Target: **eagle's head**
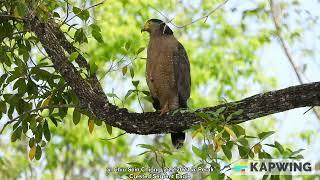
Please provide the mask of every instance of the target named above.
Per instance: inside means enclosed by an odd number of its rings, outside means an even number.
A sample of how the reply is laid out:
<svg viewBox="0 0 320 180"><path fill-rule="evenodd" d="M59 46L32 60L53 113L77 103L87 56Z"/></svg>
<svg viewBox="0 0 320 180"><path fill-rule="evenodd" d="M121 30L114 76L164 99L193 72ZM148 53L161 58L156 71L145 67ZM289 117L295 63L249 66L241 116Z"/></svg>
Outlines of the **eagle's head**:
<svg viewBox="0 0 320 180"><path fill-rule="evenodd" d="M167 24L161 20L157 19L149 19L144 25L144 26L141 30L141 32L146 31L150 33L151 34L157 34L172 35L173 33L173 32Z"/></svg>

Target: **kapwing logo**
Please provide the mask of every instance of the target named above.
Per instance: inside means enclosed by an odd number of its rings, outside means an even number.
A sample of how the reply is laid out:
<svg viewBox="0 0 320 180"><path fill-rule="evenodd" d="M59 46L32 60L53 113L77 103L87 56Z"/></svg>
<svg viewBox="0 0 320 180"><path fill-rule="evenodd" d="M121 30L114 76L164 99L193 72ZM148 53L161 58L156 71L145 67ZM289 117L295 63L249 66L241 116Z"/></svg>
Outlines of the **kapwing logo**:
<svg viewBox="0 0 320 180"><path fill-rule="evenodd" d="M248 162L242 162L238 163L231 168L236 172L245 172L248 167L249 167Z"/></svg>
<svg viewBox="0 0 320 180"><path fill-rule="evenodd" d="M306 161L283 160L279 160L273 159L271 160L266 161L258 160L246 160L235 164L231 167L233 174L248 174L246 175L253 174L264 174L266 173L275 175L284 174L282 175L289 174L311 174L320 174L320 172L315 170L315 163L310 162Z"/></svg>

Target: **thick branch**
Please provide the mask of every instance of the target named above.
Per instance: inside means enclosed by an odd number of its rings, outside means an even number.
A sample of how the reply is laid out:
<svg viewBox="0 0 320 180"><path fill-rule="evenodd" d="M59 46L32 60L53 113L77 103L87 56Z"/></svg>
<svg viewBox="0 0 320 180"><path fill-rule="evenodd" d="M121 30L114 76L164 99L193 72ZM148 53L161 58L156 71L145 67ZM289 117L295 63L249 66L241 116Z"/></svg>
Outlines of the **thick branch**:
<svg viewBox="0 0 320 180"><path fill-rule="evenodd" d="M48 24L49 28L50 26L51 31L60 42L60 44L64 50L68 52L70 54L74 52L78 52L78 51L67 39L64 34L59 28L58 26L54 26L53 24ZM88 79L88 81L91 85L94 90L99 94L103 94L103 90L100 83L95 75L91 75L90 79ZM87 62L85 58L79 53L78 57L76 59L77 64L81 67L87 69L88 72L90 72L90 66Z"/></svg>
<svg viewBox="0 0 320 180"><path fill-rule="evenodd" d="M122 129L128 133L144 134L167 133L175 132L184 130L205 121L193 113L189 112L185 113L177 113L174 115L167 115L159 116L159 113L152 112L146 113L131 113L124 109L119 108L109 103L105 94L97 94L87 82L79 74L66 57L59 41L48 24L41 22L35 18L26 22L31 30L37 35L53 63L56 70L62 75L78 96L80 101L80 108L84 111L91 114L104 121L112 126ZM217 106L200 109L197 111L208 112L213 112L222 107L227 107L223 113L226 117L235 112L241 109L243 113L232 118L229 123L239 123L272 114L296 108L310 106L320 106L320 82L314 82L314 83L299 85L280 90L256 95L236 102L223 104Z"/></svg>

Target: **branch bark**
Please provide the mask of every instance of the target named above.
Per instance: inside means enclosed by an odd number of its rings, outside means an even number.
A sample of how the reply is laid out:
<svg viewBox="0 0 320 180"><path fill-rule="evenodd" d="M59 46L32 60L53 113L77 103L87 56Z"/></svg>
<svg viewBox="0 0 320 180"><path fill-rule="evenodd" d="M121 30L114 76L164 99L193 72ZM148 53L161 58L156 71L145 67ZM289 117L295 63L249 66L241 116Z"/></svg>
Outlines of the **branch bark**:
<svg viewBox="0 0 320 180"><path fill-rule="evenodd" d="M195 125L206 121L195 114L190 112L170 114L159 116L159 112L136 113L130 112L126 109L117 107L109 103L107 97L103 92L97 91L87 79L83 79L71 62L70 63L64 51L66 49L61 40L62 37L54 31L61 29L53 29L51 24L42 22L32 15L23 20L29 29L36 34L54 65L55 70L59 72L64 77L66 81L78 96L80 102L79 107L81 111L88 113L104 121L110 125L122 129L128 133L132 133L145 135L150 134L169 133L182 131L190 128ZM213 112L225 106L225 110L221 113L226 117L240 110L244 111L239 115L233 116L228 123L239 123L272 114L285 111L296 108L310 106L320 106L320 82L313 82L315 83L303 84L298 86L294 86L279 90L258 94L242 100L234 102L222 104L216 106L199 109L196 112Z"/></svg>

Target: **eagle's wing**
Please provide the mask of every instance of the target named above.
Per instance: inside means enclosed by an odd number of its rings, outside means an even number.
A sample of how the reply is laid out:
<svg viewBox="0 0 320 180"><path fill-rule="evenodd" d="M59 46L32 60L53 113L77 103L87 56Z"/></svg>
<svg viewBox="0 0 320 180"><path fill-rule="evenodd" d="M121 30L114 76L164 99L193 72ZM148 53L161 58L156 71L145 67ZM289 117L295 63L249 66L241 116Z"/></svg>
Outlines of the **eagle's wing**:
<svg viewBox="0 0 320 180"><path fill-rule="evenodd" d="M190 72L190 65L186 51L182 44L178 41L177 47L174 52L174 75L176 82L177 90L179 98L179 107L182 108L187 108L187 100L190 96L191 79Z"/></svg>

